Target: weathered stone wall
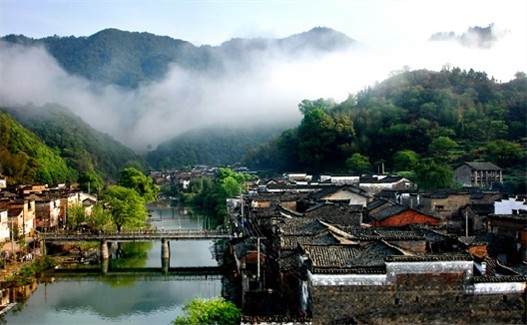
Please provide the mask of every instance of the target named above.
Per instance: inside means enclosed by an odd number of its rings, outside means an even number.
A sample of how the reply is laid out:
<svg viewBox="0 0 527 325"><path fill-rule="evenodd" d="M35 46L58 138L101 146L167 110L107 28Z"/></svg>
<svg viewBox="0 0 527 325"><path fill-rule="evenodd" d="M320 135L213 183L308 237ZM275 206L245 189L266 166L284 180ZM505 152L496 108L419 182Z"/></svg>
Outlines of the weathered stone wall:
<svg viewBox="0 0 527 325"><path fill-rule="evenodd" d="M354 286L345 285L327 286L312 286L311 291L313 324L348 324L352 323L369 324L467 324L494 324L499 323L526 324L526 307L525 293L491 294L466 294L463 288L463 276L459 274L443 274L436 276L432 276L424 274L410 274L408 275L398 275L396 284L390 285Z"/></svg>
<svg viewBox="0 0 527 325"><path fill-rule="evenodd" d="M422 196L423 209L428 212L434 213L438 215L445 220L449 220L452 215L458 213L460 208L470 204L470 195L468 192L453 194L449 194L443 198Z"/></svg>

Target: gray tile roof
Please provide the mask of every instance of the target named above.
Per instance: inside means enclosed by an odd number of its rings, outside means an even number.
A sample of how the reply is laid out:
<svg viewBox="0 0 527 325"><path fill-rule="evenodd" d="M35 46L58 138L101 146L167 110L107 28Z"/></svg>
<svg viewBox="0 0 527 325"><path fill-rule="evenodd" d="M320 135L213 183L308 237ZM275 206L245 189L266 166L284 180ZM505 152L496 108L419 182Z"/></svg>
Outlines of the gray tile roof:
<svg viewBox="0 0 527 325"><path fill-rule="evenodd" d="M325 222L330 223L336 225L353 225L360 226L362 219L362 206L352 205L347 204L345 205L332 202L323 202L312 207L305 212L306 216L317 218Z"/></svg>
<svg viewBox="0 0 527 325"><path fill-rule="evenodd" d="M378 198L372 201L367 204L366 210L370 211L380 207L384 205L390 205L392 206L396 204L396 203L390 200L383 198Z"/></svg>
<svg viewBox="0 0 527 325"><path fill-rule="evenodd" d="M370 217L376 220L380 221L392 216L400 213L410 208L407 207L402 205L395 205L386 208L374 214L371 214Z"/></svg>
<svg viewBox="0 0 527 325"><path fill-rule="evenodd" d="M321 187L321 189L315 192L310 193L309 196L317 200L323 199L325 197L335 193L342 190L345 191L351 192L364 197L368 197L369 196L366 191L358 187L354 186L347 185L345 186L327 186Z"/></svg>
<svg viewBox="0 0 527 325"><path fill-rule="evenodd" d="M475 170L482 171L494 171L501 170L503 169L497 166L492 163L488 162L464 162L464 164Z"/></svg>
<svg viewBox="0 0 527 325"><path fill-rule="evenodd" d="M312 262L312 268L346 268L354 258L359 254L360 250L359 245L302 245L302 247Z"/></svg>
<svg viewBox="0 0 527 325"><path fill-rule="evenodd" d="M383 241L378 240L370 242L361 249L360 252L355 259L349 262L348 267L385 267L385 257L396 255L404 255L403 251Z"/></svg>
<svg viewBox="0 0 527 325"><path fill-rule="evenodd" d="M283 222L278 225L281 235L311 236L321 232L327 230L327 226L324 225L314 218L304 217L302 218L288 218L283 220Z"/></svg>
<svg viewBox="0 0 527 325"><path fill-rule="evenodd" d="M280 237L280 248L286 250L292 250L297 248L299 244L304 245L308 244L315 245L326 245L337 244L341 242L329 231L325 231L312 236L304 236L292 235L294 236L286 235Z"/></svg>

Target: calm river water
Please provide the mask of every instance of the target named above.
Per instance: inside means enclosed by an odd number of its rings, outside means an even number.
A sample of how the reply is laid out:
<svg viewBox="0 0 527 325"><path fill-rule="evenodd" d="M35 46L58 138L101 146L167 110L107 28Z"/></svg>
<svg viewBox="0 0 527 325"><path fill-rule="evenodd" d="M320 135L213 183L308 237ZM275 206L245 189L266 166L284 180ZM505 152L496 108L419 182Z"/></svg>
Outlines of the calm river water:
<svg viewBox="0 0 527 325"><path fill-rule="evenodd" d="M119 278L113 276L109 279L102 277L82 278L56 278L52 283L39 283L26 302L20 304L16 307L0 317L0 323L15 324L55 325L64 324L88 324L92 325L105 324L170 324L178 315L183 315L182 308L185 302L197 296L205 298L221 296L222 281L217 278L194 277L178 279L161 276L146 279L130 276ZM210 241L170 241L170 266L213 266L217 264L210 251L214 243ZM203 216L192 215L181 208L173 208L165 204L158 203L148 207L151 211L150 223L159 229L195 229L208 224ZM122 249L136 252L131 261L113 258L111 262L136 267L161 267L161 243L157 241L145 243L128 244Z"/></svg>

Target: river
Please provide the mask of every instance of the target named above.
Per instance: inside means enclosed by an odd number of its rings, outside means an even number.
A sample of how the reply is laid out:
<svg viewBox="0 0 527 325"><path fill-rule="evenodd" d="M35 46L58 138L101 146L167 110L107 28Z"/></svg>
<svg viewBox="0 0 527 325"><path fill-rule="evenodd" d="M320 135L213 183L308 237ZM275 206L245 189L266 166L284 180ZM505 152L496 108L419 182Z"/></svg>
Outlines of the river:
<svg viewBox="0 0 527 325"><path fill-rule="evenodd" d="M23 302L0 317L0 323L15 324L55 325L64 324L150 324L170 324L178 315L183 315L182 308L186 302L196 296L206 298L221 296L222 284L220 277L175 277L161 275L153 277L116 276L76 277L59 277L45 283L38 283L27 300ZM170 241L170 267L185 266L214 266L218 263L213 257L210 250L214 243L210 241ZM191 214L183 208L174 208L162 203L149 206L151 225L160 229L196 229L208 224L208 220L202 216ZM110 262L113 268L121 265L137 267L161 267L161 245L160 240L146 243L123 243L123 251L133 252L125 258L117 257L113 253Z"/></svg>

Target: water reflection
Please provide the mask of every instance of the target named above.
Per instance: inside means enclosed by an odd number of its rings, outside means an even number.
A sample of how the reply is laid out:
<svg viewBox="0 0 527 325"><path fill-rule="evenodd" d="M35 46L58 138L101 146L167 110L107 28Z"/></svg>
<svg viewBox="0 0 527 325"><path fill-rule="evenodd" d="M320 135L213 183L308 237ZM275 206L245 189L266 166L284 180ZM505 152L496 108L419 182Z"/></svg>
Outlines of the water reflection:
<svg viewBox="0 0 527 325"><path fill-rule="evenodd" d="M160 276L148 277L120 276L116 275L106 276L100 276L85 278L57 278L47 283L40 283L19 310L14 309L0 318L8 324L121 324L168 324L181 314L185 302L197 296L207 298L221 296L222 281L216 277L183 277L177 278ZM109 262L109 269L130 268L162 268L161 241L120 243L111 251L111 258ZM187 266L214 266L218 263L213 259L210 249L214 242L209 240L187 241L170 241L170 267ZM153 227L168 229L196 229L206 224L208 219L191 213L186 210L161 204L149 207L151 216L150 221ZM92 266L100 270L100 266Z"/></svg>
<svg viewBox="0 0 527 325"><path fill-rule="evenodd" d="M6 318L7 324L120 324L125 322L132 324L168 324L177 316L182 314L181 309L185 302L196 295L203 297L214 297L220 295L221 283L217 280L204 281L138 281L134 286L115 287L110 284L96 281L59 281L49 284L41 285L30 297L21 313Z"/></svg>

